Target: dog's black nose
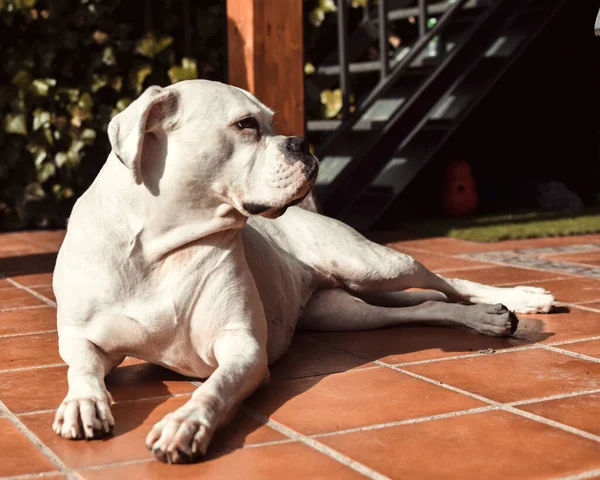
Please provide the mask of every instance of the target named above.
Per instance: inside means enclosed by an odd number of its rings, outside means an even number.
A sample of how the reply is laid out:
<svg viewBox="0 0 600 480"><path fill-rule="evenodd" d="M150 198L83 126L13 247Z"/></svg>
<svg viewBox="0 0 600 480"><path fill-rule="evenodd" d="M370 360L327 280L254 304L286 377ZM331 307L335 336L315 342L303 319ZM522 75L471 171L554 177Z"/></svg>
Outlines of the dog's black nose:
<svg viewBox="0 0 600 480"><path fill-rule="evenodd" d="M289 137L286 141L285 149L290 152L299 153L308 153L307 143L303 137Z"/></svg>

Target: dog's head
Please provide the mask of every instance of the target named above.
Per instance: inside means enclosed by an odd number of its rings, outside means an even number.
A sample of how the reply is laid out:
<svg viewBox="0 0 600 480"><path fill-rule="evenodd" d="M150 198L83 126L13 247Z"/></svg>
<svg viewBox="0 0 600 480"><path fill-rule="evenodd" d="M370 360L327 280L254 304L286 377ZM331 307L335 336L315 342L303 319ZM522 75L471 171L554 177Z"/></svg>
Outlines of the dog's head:
<svg viewBox="0 0 600 480"><path fill-rule="evenodd" d="M160 201L183 201L181 208L192 208L196 205L216 204L212 200L229 204L245 216L260 215L274 218L285 212L286 208L299 202L310 192L318 172L318 161L309 152L304 138L275 135L273 131L273 112L249 93L241 89L205 80L183 81L165 88L151 86L136 100L110 122L108 132L114 155L128 168L136 183L144 186Z"/></svg>

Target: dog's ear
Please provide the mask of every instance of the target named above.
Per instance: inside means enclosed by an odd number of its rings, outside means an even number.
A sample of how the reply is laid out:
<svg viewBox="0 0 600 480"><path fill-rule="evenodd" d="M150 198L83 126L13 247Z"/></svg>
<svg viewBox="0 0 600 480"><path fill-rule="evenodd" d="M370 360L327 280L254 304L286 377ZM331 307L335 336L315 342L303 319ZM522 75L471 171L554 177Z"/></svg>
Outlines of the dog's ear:
<svg viewBox="0 0 600 480"><path fill-rule="evenodd" d="M173 128L180 107L177 92L156 86L150 86L124 110L112 118L108 126L108 135L113 152L122 163L129 168L137 184L142 183L141 164L145 135L160 128L165 129Z"/></svg>

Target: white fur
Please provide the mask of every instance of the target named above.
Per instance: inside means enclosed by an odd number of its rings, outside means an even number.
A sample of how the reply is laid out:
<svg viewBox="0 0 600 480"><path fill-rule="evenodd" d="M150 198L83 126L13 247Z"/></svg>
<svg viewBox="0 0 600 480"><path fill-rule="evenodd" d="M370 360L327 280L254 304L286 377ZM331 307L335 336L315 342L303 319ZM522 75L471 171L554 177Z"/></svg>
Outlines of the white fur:
<svg viewBox="0 0 600 480"><path fill-rule="evenodd" d="M297 327L333 329L371 328L410 321L428 321L444 324L464 324L490 335L508 335L511 325L505 310L467 310L467 306L425 302L429 299L506 304L510 309L523 312L548 311L555 299L544 290L502 289L435 275L409 256L370 242L338 221L288 205L303 198L313 186L305 167L317 161L308 154L287 154L285 148L286 137L273 135L273 113L248 92L218 83L198 80L179 83L166 88L152 87L112 120L108 133L114 150L91 187L76 203L57 262L53 284L57 300L60 355L69 366L69 390L55 417L54 430L65 438L91 438L111 429L114 424L103 377L129 354L193 377L208 378L185 405L158 423L148 435L147 444L159 459L170 462L188 462L204 454L216 428L230 415L236 405L269 379L268 365L284 354ZM259 120L261 132L241 131L234 124L249 114ZM429 296L396 293L412 286L440 291ZM249 216L247 203L268 206L261 216Z"/></svg>

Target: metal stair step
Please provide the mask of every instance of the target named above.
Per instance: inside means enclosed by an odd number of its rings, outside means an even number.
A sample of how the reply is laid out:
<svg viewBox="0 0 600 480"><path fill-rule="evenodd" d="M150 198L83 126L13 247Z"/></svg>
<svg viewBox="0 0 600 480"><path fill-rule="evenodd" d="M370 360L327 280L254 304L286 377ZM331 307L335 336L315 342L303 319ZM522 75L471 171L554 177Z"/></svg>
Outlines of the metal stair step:
<svg viewBox="0 0 600 480"><path fill-rule="evenodd" d="M411 7L409 8L390 8L388 12L388 20L395 21L405 19L412 17L418 17L419 13L419 7ZM445 2L436 3L428 5L427 11L429 16L433 16L445 13L445 11L455 2ZM487 2L480 0L472 0L467 2L463 8L464 11L480 9L483 7L487 6Z"/></svg>
<svg viewBox="0 0 600 480"><path fill-rule="evenodd" d="M377 212L384 211L404 188L411 182L428 162L437 149L441 139L447 134L445 129L422 129L404 146L400 147L371 183L363 189L360 194L339 216L340 220L348 223L359 230L368 230L376 220Z"/></svg>
<svg viewBox="0 0 600 480"><path fill-rule="evenodd" d="M323 132L334 131L342 124L342 120L336 119L326 119L322 120L311 120L307 121L307 130L311 132ZM379 129L383 124L381 121L364 119L357 122L352 129L354 131L373 131Z"/></svg>
<svg viewBox="0 0 600 480"><path fill-rule="evenodd" d="M421 78L414 76L405 77L405 78L400 82L384 97L377 100L369 110L362 117L353 128L353 131L373 131L381 128L384 124L403 103L406 102L419 86L425 77ZM342 120L333 119L327 120L309 120L307 123L307 130L312 132L325 131L332 131L336 129L342 124Z"/></svg>

